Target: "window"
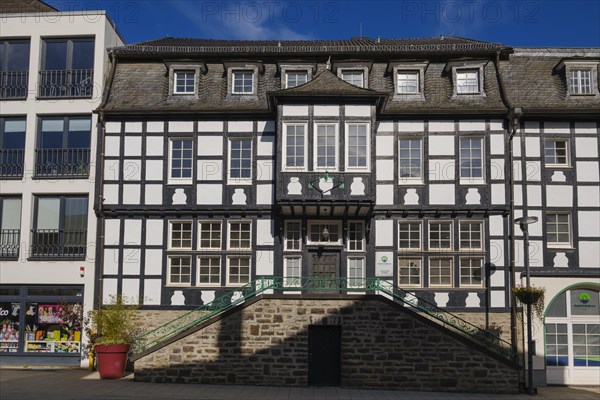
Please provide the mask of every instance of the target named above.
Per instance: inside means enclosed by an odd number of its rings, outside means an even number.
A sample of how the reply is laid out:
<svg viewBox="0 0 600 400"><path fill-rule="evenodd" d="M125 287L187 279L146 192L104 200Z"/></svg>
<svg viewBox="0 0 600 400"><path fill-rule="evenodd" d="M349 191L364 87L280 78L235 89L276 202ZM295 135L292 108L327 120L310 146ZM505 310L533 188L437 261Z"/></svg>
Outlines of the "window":
<svg viewBox="0 0 600 400"><path fill-rule="evenodd" d="M39 196L34 199L34 223L32 234L31 256L35 258L74 258L81 259L85 258L87 246L86 236L87 238L88 200L87 196L69 196L53 197Z"/></svg>
<svg viewBox="0 0 600 400"><path fill-rule="evenodd" d="M20 245L21 211L21 198L17 197L0 197L0 259L5 258L16 258L19 254Z"/></svg>
<svg viewBox="0 0 600 400"><path fill-rule="evenodd" d="M284 277L284 286L301 286L301 256L286 256L284 259L285 264Z"/></svg>
<svg viewBox="0 0 600 400"><path fill-rule="evenodd" d="M337 222L330 222L321 221L317 222L309 222L309 242L314 243L318 243L339 244L341 239L340 234L340 224Z"/></svg>
<svg viewBox="0 0 600 400"><path fill-rule="evenodd" d="M305 168L306 152L306 127L302 124L288 124L285 128L285 138L284 142L285 156L285 169L290 169L301 170Z"/></svg>
<svg viewBox="0 0 600 400"><path fill-rule="evenodd" d="M342 70L341 74L341 78L348 83L360 87L364 87L364 72L360 70Z"/></svg>
<svg viewBox="0 0 600 400"><path fill-rule="evenodd" d="M71 39L44 39L42 44L43 54L40 75L38 96L42 98L73 97L92 97L93 88L94 54L94 38L73 38Z"/></svg>
<svg viewBox="0 0 600 400"><path fill-rule="evenodd" d="M567 324L545 323L546 333L546 366L569 366L568 341L568 337Z"/></svg>
<svg viewBox="0 0 600 400"><path fill-rule="evenodd" d="M172 91L176 94L195 94L195 71L187 70L180 70L174 72L174 80L175 78L174 91Z"/></svg>
<svg viewBox="0 0 600 400"><path fill-rule="evenodd" d="M233 221L229 223L229 249L243 250L247 250L251 248L251 221Z"/></svg>
<svg viewBox="0 0 600 400"><path fill-rule="evenodd" d="M452 285L453 258L429 258L429 286L448 287L452 286Z"/></svg>
<svg viewBox="0 0 600 400"><path fill-rule="evenodd" d="M301 250L301 221L286 221L285 230L285 250Z"/></svg>
<svg viewBox="0 0 600 400"><path fill-rule="evenodd" d="M570 222L570 213L556 213L548 212L546 215L546 225L547 245L555 247L571 247Z"/></svg>
<svg viewBox="0 0 600 400"><path fill-rule="evenodd" d="M19 99L26 98L28 90L30 41L26 39L24 40L0 40L0 99Z"/></svg>
<svg viewBox="0 0 600 400"><path fill-rule="evenodd" d="M397 90L398 94L418 94L420 91L419 75L419 71L398 71L397 78Z"/></svg>
<svg viewBox="0 0 600 400"><path fill-rule="evenodd" d="M597 368L599 363L598 359L600 354L600 324L596 323L578 323L572 325L573 333L573 365L577 367L593 366Z"/></svg>
<svg viewBox="0 0 600 400"><path fill-rule="evenodd" d="M187 182L191 182L192 178L193 164L193 139L170 139L170 182L175 182L179 183L183 181Z"/></svg>
<svg viewBox="0 0 600 400"><path fill-rule="evenodd" d="M568 141L563 139L544 139L544 153L546 166L569 166Z"/></svg>
<svg viewBox="0 0 600 400"><path fill-rule="evenodd" d="M459 226L460 228L460 246L461 250L483 250L483 243L482 239L483 235L482 228L482 222L476 221L461 221Z"/></svg>
<svg viewBox="0 0 600 400"><path fill-rule="evenodd" d="M421 287L421 269L422 263L421 259L415 258L398 258L398 283L399 287Z"/></svg>
<svg viewBox="0 0 600 400"><path fill-rule="evenodd" d="M365 280L364 282L365 272L365 257L348 257L348 287L355 288L360 288L365 286Z"/></svg>
<svg viewBox="0 0 600 400"><path fill-rule="evenodd" d="M481 287L483 282L482 277L483 258L468 258L460 258L460 286L474 286Z"/></svg>
<svg viewBox="0 0 600 400"><path fill-rule="evenodd" d="M0 177L12 177L19 178L23 176L24 170L25 134L26 130L26 121L24 117L13 118L5 117L0 117Z"/></svg>
<svg viewBox="0 0 600 400"><path fill-rule="evenodd" d="M198 285L201 286L220 285L221 267L221 259L219 256L209 257L203 257L198 257Z"/></svg>
<svg viewBox="0 0 600 400"><path fill-rule="evenodd" d="M337 170L338 162L338 148L339 144L337 138L336 125L332 124L318 124L316 127L315 154L315 159L316 169L335 171Z"/></svg>
<svg viewBox="0 0 600 400"><path fill-rule="evenodd" d="M91 117L41 117L40 122L40 129L36 151L35 177L72 177L85 178L89 176L90 162L91 127Z"/></svg>
<svg viewBox="0 0 600 400"><path fill-rule="evenodd" d="M176 222L170 222L170 235L169 248L174 249L191 249L192 245L192 222L188 221L184 221L182 222L178 221Z"/></svg>
<svg viewBox="0 0 600 400"><path fill-rule="evenodd" d="M253 71L244 70L242 71L233 71L232 74L233 83L232 86L232 94L254 94L254 75Z"/></svg>
<svg viewBox="0 0 600 400"><path fill-rule="evenodd" d="M231 139L230 142L229 167L229 176L230 180L234 180L238 183L250 183L252 176L252 139Z"/></svg>
<svg viewBox="0 0 600 400"><path fill-rule="evenodd" d="M186 257L177 256L173 257L169 257L169 270L168 283L172 285L183 285L188 286L191 282L191 257Z"/></svg>
<svg viewBox="0 0 600 400"><path fill-rule="evenodd" d="M429 222L429 250L452 250L452 222Z"/></svg>
<svg viewBox="0 0 600 400"><path fill-rule="evenodd" d="M413 182L422 180L422 139L414 138L399 139L399 177L400 183L405 182Z"/></svg>
<svg viewBox="0 0 600 400"><path fill-rule="evenodd" d="M421 249L421 222L400 222L398 225L398 248L401 250L409 250L411 249L416 250Z"/></svg>
<svg viewBox="0 0 600 400"><path fill-rule="evenodd" d="M483 181L482 147L483 143L482 139L478 138L460 138L460 178L469 182L478 181Z"/></svg>
<svg viewBox="0 0 600 400"><path fill-rule="evenodd" d="M572 69L569 71L570 87L570 94L592 94L592 71L589 69Z"/></svg>
<svg viewBox="0 0 600 400"><path fill-rule="evenodd" d="M221 249L221 222L211 222L203 221L199 223L199 242L198 249Z"/></svg>
<svg viewBox="0 0 600 400"><path fill-rule="evenodd" d="M459 94L478 94L481 92L480 85L480 69L462 69L456 71L456 92Z"/></svg>
<svg viewBox="0 0 600 400"><path fill-rule="evenodd" d="M347 124L346 141L346 170L366 170L369 166L368 162L369 158L369 139L368 124Z"/></svg>
<svg viewBox="0 0 600 400"><path fill-rule="evenodd" d="M231 256L233 257L228 257L228 284L234 285L241 284L247 284L250 280L250 257L235 257Z"/></svg>
<svg viewBox="0 0 600 400"><path fill-rule="evenodd" d="M306 83L308 79L308 75L307 71L289 71L287 72L286 73L286 88L290 88L302 85Z"/></svg>
<svg viewBox="0 0 600 400"><path fill-rule="evenodd" d="M348 241L347 245L348 247L348 251L365 251L365 239L364 222L348 222Z"/></svg>

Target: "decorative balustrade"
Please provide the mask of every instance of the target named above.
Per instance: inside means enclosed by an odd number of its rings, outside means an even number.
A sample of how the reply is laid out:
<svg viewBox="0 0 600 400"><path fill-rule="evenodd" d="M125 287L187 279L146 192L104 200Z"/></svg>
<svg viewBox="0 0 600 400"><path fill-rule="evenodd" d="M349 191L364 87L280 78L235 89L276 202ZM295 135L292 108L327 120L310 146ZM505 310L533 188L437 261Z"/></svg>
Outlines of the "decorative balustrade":
<svg viewBox="0 0 600 400"><path fill-rule="evenodd" d="M66 149L36 149L35 177L88 177L90 168L90 148L68 148Z"/></svg>
<svg viewBox="0 0 600 400"><path fill-rule="evenodd" d="M280 173L278 185L278 200L285 200L310 199L317 200L321 199L336 200L359 200L370 199L374 196L371 184L372 175L363 173L345 172L341 173L335 172L325 172L321 173L311 172L288 172Z"/></svg>
<svg viewBox="0 0 600 400"><path fill-rule="evenodd" d="M9 99L25 99L28 94L28 83L29 75L28 71L2 71L0 74L0 99L6 100Z"/></svg>
<svg viewBox="0 0 600 400"><path fill-rule="evenodd" d="M19 256L20 244L20 229L2 229L0 232L0 258L15 258Z"/></svg>
<svg viewBox="0 0 600 400"><path fill-rule="evenodd" d="M86 69L84 70L44 70L39 72L38 97L41 98L91 98L93 94L93 69Z"/></svg>
<svg viewBox="0 0 600 400"><path fill-rule="evenodd" d="M24 172L24 149L0 149L0 177L22 177Z"/></svg>
<svg viewBox="0 0 600 400"><path fill-rule="evenodd" d="M87 234L87 230L70 230L48 229L31 230L32 235L31 254L31 258L84 258L86 254L87 241L86 243Z"/></svg>

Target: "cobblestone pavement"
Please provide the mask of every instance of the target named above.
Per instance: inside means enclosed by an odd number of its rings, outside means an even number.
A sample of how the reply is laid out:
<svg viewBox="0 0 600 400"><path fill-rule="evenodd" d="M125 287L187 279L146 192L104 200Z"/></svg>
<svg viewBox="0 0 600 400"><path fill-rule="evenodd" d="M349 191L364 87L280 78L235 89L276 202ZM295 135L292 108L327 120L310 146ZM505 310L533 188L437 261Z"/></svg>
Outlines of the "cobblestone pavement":
<svg viewBox="0 0 600 400"><path fill-rule="evenodd" d="M207 400L347 400L500 400L519 400L532 399L527 394L505 395L463 393L412 392L389 390L368 390L337 388L321 388L307 387L301 388L219 385L181 384L159 384L135 382L129 376L119 380L100 380L96 371L92 373L82 369L15 369L2 368L0 372L0 400L126 400L148 399L175 400L186 399ZM535 398L541 400L600 400L600 387L540 387Z"/></svg>

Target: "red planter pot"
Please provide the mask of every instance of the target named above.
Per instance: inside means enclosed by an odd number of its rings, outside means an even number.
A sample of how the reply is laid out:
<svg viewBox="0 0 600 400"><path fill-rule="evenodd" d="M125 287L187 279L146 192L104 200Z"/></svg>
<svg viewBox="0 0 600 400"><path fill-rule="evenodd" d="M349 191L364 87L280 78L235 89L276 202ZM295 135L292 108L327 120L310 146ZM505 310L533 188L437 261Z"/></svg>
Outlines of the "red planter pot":
<svg viewBox="0 0 600 400"><path fill-rule="evenodd" d="M94 346L96 354L99 374L101 379L116 379L124 377L127 360L130 344L98 344Z"/></svg>

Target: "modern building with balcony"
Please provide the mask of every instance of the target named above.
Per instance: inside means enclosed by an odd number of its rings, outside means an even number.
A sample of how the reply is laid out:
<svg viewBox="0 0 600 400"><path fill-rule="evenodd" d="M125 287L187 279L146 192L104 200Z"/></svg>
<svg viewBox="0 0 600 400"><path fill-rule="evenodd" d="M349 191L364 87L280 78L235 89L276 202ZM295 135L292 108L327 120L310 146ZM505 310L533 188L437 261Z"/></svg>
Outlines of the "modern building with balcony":
<svg viewBox="0 0 600 400"><path fill-rule="evenodd" d="M104 11L61 12L40 1L8 1L2 3L0 53L0 297L2 330L0 337L0 364L78 364L87 362L81 352L82 331L72 329L59 313L64 304L75 304L88 311L94 304L96 219L93 211L95 180L97 116L92 113L100 103L108 62L107 48L124 44L113 23Z"/></svg>

